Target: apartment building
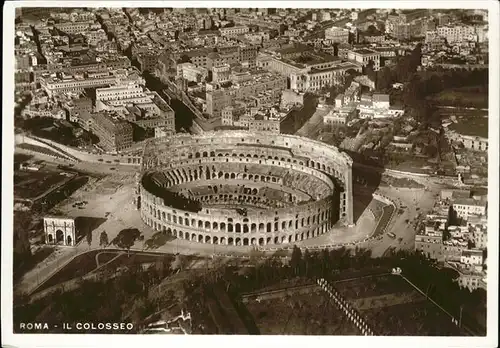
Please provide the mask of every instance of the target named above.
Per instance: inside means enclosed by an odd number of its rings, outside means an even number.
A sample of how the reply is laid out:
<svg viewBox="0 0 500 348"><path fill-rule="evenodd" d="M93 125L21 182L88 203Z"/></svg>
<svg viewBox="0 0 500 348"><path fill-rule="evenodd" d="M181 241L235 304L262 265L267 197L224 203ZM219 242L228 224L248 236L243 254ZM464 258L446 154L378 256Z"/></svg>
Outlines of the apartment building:
<svg viewBox="0 0 500 348"><path fill-rule="evenodd" d="M483 250L471 249L469 250L463 250L461 255L460 262L465 265L472 266L481 266L483 263Z"/></svg>
<svg viewBox="0 0 500 348"><path fill-rule="evenodd" d="M361 49L356 49L348 51L347 57L349 61L350 60L358 63L365 67L372 61L374 64L373 69L376 71L380 69L380 53L374 50L363 48Z"/></svg>
<svg viewBox="0 0 500 348"><path fill-rule="evenodd" d="M486 202L480 200L476 200L472 198L461 198L455 200L452 205L453 209L457 214L457 216L464 219L468 219L471 216L483 216L486 214L486 210L487 206Z"/></svg>
<svg viewBox="0 0 500 348"><path fill-rule="evenodd" d="M488 150L488 138L469 136L461 135L460 137L463 144L465 148L470 149L474 151L480 151L487 152Z"/></svg>
<svg viewBox="0 0 500 348"><path fill-rule="evenodd" d="M329 40L333 43L348 43L349 41L349 30L342 28L336 27L326 28L324 33L325 37L325 40Z"/></svg>
<svg viewBox="0 0 500 348"><path fill-rule="evenodd" d="M159 54L153 51L149 52L142 52L137 55L137 62L139 63L141 72L145 72L146 71L151 72L155 71L156 68L158 63Z"/></svg>
<svg viewBox="0 0 500 348"><path fill-rule="evenodd" d="M438 36L445 38L448 44L457 42L468 41L477 41L476 30L474 26L458 25L453 26L437 26L436 31Z"/></svg>
<svg viewBox="0 0 500 348"><path fill-rule="evenodd" d="M92 21L83 21L79 22L69 22L55 23L54 27L63 32L67 34L72 34L72 35L76 34L83 33L89 30L91 26L94 22Z"/></svg>
<svg viewBox="0 0 500 348"><path fill-rule="evenodd" d="M260 71L248 71L237 73L233 72L231 76L232 85L229 87L223 87L218 84L207 84L206 98L207 108L207 113L213 117L220 117L222 111L226 106L230 106L233 100L247 98L258 95L263 92L268 92L278 103L282 91L286 89L287 83L286 77L276 74Z"/></svg>
<svg viewBox="0 0 500 348"><path fill-rule="evenodd" d="M191 63L183 63L177 65L177 78L183 78L188 81L192 82L196 82L196 83L204 81L208 77L208 73L207 69L201 67L197 67Z"/></svg>
<svg viewBox="0 0 500 348"><path fill-rule="evenodd" d="M221 36L226 37L235 37L241 35L243 35L249 32L249 27L247 26L236 26L232 27L228 27L222 28L219 29Z"/></svg>
<svg viewBox="0 0 500 348"><path fill-rule="evenodd" d="M45 90L49 97L52 97L60 93L69 92L80 92L87 88L96 88L108 85L116 84L117 80L117 76L107 74L103 76L89 77L81 79L71 78L56 78L48 76L49 77L40 77L39 80L41 87Z"/></svg>
<svg viewBox="0 0 500 348"><path fill-rule="evenodd" d="M357 113L355 105L346 105L344 106L340 106L330 110L328 114L324 116L323 121L324 125L333 126L344 125L348 123L355 118Z"/></svg>
<svg viewBox="0 0 500 348"><path fill-rule="evenodd" d="M417 232L415 236L415 250L419 251L433 259L441 260L443 257L443 236L441 230L437 229L433 226L426 226L421 232Z"/></svg>
<svg viewBox="0 0 500 348"><path fill-rule="evenodd" d="M174 134L175 132L175 114L171 107L163 100L158 93L150 91L136 84L131 83L97 89L96 92L96 111L108 111L122 114L126 119L144 128L150 128L163 127L169 130Z"/></svg>
<svg viewBox="0 0 500 348"><path fill-rule="evenodd" d="M96 113L91 116L91 130L100 140L99 144L106 152L119 152L127 149L131 147L133 139L133 130L131 125L127 121L115 118L105 113Z"/></svg>

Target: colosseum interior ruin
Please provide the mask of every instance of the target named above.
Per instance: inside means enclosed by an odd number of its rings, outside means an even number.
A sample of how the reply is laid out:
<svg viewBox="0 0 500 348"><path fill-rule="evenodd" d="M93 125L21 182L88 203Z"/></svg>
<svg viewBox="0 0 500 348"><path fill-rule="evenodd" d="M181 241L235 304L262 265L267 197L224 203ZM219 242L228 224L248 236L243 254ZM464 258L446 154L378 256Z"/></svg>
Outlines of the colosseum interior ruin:
<svg viewBox="0 0 500 348"><path fill-rule="evenodd" d="M180 134L169 138L151 139L144 148L141 172L137 185L137 200L143 221L155 230L164 231L178 238L195 242L243 246L288 244L316 237L329 231L337 223L353 225L352 170L352 159L332 146L306 138L290 135L272 135L242 131L220 131L197 135Z"/></svg>

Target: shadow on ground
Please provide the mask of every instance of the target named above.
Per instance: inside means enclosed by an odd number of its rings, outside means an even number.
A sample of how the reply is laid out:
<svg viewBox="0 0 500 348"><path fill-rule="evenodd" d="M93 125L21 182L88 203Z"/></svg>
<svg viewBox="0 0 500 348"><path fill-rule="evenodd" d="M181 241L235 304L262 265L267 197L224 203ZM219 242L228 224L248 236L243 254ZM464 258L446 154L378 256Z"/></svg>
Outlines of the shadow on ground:
<svg viewBox="0 0 500 348"><path fill-rule="evenodd" d="M89 233L95 230L107 220L106 218L92 217L84 216L80 216L75 218L76 240L77 243Z"/></svg>

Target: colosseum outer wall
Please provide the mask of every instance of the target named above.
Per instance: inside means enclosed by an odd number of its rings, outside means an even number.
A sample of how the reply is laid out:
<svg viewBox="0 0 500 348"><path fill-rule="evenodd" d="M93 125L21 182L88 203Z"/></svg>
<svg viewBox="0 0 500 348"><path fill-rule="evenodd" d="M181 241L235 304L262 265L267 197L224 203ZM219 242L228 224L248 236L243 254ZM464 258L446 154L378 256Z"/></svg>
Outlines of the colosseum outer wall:
<svg viewBox="0 0 500 348"><path fill-rule="evenodd" d="M165 230L180 238L218 244L257 245L289 243L315 237L328 231L333 225L337 209L345 224L353 224L352 199L352 161L347 155L328 145L305 138L290 135L268 136L264 133L223 131L193 136L189 135L179 135L169 138L161 138L150 141L144 149L142 173L157 170L167 170L188 165L196 165L209 167L218 163L245 163L281 167L311 175L327 183L332 176L341 185L340 206L334 206L331 196L309 203L291 207L268 210L257 213L252 212L244 216L233 210L205 208L196 213L176 210L164 204L160 198L140 188L141 216L146 223L157 230ZM180 183L184 179L176 177Z"/></svg>

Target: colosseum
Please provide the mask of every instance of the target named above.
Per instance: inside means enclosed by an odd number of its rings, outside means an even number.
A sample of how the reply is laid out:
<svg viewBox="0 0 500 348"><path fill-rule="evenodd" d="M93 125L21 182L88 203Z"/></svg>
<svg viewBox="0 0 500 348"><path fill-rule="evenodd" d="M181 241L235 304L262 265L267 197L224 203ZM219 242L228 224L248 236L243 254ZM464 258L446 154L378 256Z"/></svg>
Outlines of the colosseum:
<svg viewBox="0 0 500 348"><path fill-rule="evenodd" d="M242 131L218 131L199 135L180 134L172 137L151 139L144 147L142 165L137 187L137 200L142 220L157 231L164 231L178 238L195 242L243 246L293 243L316 237L327 232L338 222L353 226L352 159L332 146L306 138L292 135L280 135Z"/></svg>

